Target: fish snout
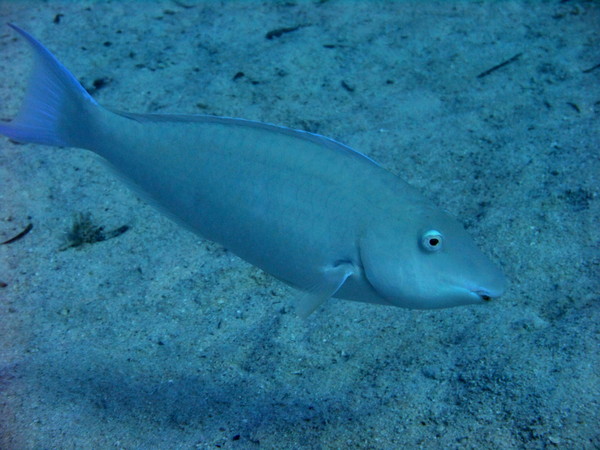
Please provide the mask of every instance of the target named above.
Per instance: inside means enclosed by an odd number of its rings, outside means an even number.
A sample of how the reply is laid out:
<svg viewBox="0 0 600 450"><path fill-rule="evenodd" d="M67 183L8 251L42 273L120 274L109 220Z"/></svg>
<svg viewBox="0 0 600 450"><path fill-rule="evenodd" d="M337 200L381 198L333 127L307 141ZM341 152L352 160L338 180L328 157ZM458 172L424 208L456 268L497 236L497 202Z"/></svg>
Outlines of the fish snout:
<svg viewBox="0 0 600 450"><path fill-rule="evenodd" d="M498 276L494 283L487 287L482 287L480 286L474 289L471 289L472 294L478 296L482 301L487 302L498 298L503 295L506 287L506 279L502 273L501 276Z"/></svg>
<svg viewBox="0 0 600 450"><path fill-rule="evenodd" d="M492 296L488 291L477 290L472 292L477 295L482 300L486 302L488 302L495 298L497 298L499 295Z"/></svg>

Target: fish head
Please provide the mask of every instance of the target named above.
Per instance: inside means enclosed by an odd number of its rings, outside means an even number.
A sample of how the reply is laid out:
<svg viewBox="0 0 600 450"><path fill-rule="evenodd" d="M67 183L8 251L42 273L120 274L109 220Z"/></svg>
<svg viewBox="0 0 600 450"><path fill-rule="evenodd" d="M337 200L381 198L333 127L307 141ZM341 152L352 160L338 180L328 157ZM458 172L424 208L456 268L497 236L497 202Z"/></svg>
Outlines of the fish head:
<svg viewBox="0 0 600 450"><path fill-rule="evenodd" d="M416 208L398 218L391 217L371 223L360 242L360 252L365 277L375 290L386 302L397 306L418 309L433 309L488 302L504 293L506 280L501 270L486 256L482 253L460 223L442 211Z"/></svg>

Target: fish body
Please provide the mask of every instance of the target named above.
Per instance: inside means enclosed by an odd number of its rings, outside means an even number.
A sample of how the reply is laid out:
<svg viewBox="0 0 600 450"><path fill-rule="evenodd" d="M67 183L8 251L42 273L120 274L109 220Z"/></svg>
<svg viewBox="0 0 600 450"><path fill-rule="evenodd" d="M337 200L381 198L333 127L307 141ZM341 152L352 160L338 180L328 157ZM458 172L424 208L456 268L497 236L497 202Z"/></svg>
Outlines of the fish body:
<svg viewBox="0 0 600 450"><path fill-rule="evenodd" d="M307 132L249 120L201 115L163 115L120 113L101 107L43 45L25 31L11 24L27 40L34 50L35 66L21 111L12 122L0 125L0 133L18 141L88 149L101 156L156 205L197 234L221 244L242 258L301 291L299 310L306 315L330 297L422 309L447 307L481 302L499 296L504 289L505 279L500 270L481 253L459 223L435 206L412 187L364 155L334 140Z"/></svg>

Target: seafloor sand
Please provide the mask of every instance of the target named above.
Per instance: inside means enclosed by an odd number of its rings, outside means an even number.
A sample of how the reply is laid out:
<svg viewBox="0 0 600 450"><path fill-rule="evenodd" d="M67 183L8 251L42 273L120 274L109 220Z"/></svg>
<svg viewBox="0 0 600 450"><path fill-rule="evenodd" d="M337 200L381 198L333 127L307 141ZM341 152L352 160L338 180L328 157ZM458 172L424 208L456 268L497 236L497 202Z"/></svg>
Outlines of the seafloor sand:
<svg viewBox="0 0 600 450"><path fill-rule="evenodd" d="M135 112L211 113L273 122L329 135L361 150L421 189L464 222L484 250L503 267L511 283L506 295L490 305L435 311L413 311L333 300L304 322L292 314L292 290L216 245L190 234L148 206L87 151L15 144L0 138L0 240L9 239L31 223L33 230L15 243L0 246L0 326L0 448L578 448L600 448L599 266L600 4L592 1L432 2L344 2L340 1L202 2L181 0L158 2L0 2L0 23L15 22L43 41L104 105ZM0 118L11 118L19 106L31 57L27 47L8 26L0 28ZM91 213L94 221L108 230L127 224L132 228L116 239L59 251L77 213ZM481 78L476 75L519 54L517 59ZM297 30L267 39L269 30L300 26Z"/></svg>

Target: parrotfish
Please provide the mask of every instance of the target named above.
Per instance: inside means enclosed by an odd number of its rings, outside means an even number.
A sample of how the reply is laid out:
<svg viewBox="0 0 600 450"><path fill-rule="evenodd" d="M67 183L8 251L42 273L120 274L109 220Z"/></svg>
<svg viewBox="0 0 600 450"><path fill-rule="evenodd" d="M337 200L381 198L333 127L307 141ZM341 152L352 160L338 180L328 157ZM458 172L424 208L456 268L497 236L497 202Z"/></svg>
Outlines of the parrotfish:
<svg viewBox="0 0 600 450"><path fill-rule="evenodd" d="M365 155L335 140L313 133L256 121L207 115L141 114L114 111L100 106L61 63L35 38L15 25L9 25L29 42L34 54L34 66L20 111L12 121L0 123L0 133L18 142L87 149L103 158L158 207L203 238L215 241L245 260L298 290L298 312L306 316L331 297L356 301L418 309L441 308L485 302L502 295L506 282L502 271L484 255L459 223L404 181Z"/></svg>

